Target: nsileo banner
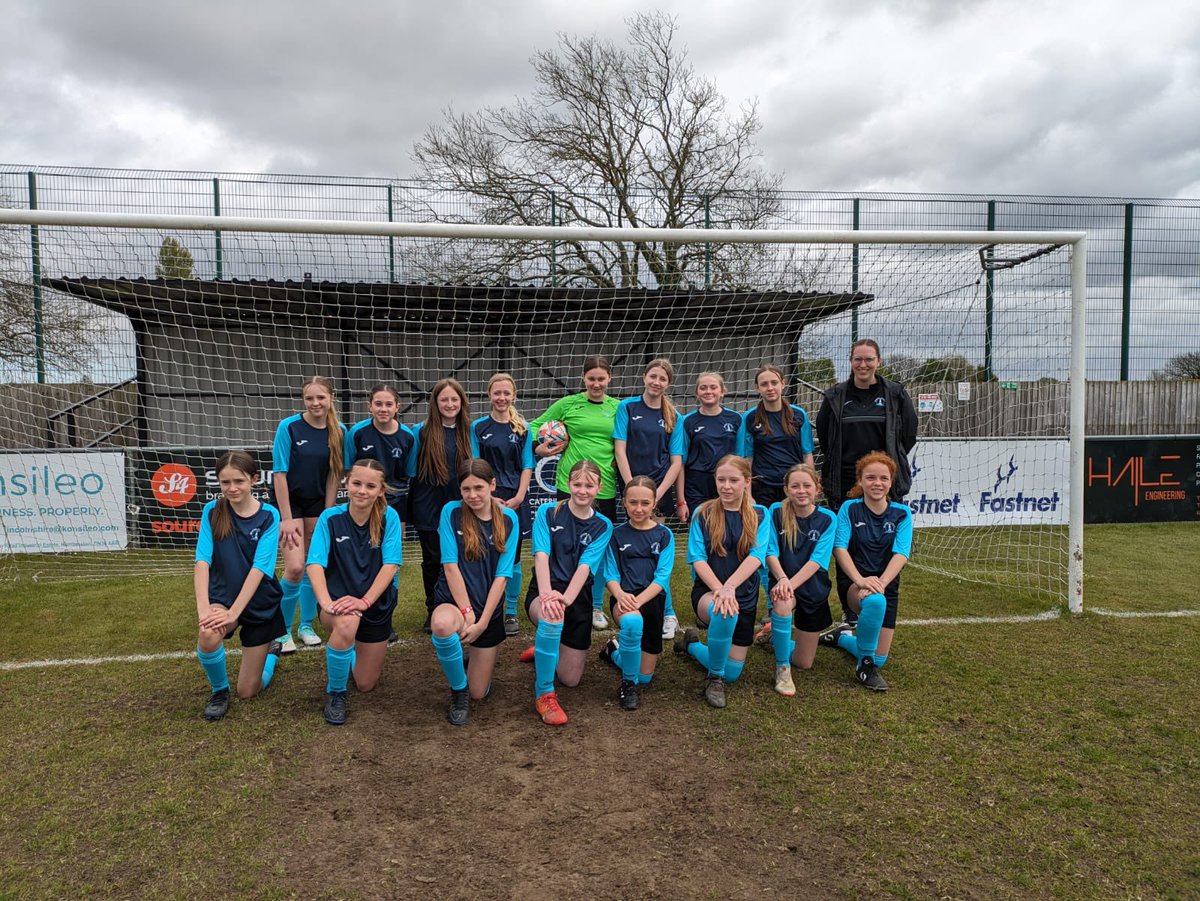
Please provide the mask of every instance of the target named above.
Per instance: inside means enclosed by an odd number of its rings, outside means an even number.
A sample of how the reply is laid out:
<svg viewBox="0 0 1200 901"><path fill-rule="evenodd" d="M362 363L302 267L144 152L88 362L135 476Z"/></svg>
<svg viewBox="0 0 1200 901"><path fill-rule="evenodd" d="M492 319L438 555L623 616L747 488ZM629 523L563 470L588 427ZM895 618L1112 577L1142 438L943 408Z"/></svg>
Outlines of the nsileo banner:
<svg viewBox="0 0 1200 901"><path fill-rule="evenodd" d="M195 547L203 508L211 500L219 496L219 485L214 468L215 462L228 448L176 448L130 450L132 504L131 522L137 546L188 549ZM271 448L248 448L262 468L252 493L261 501L270 502Z"/></svg>
<svg viewBox="0 0 1200 901"><path fill-rule="evenodd" d="M910 455L914 482L904 502L911 508L914 527L945 526L1022 525L1067 524L1069 512L1069 445L1067 439L1000 439L946 440L927 439L919 441Z"/></svg>
<svg viewBox="0 0 1200 901"><path fill-rule="evenodd" d="M0 454L0 544L10 553L37 553L122 550L127 547L125 471L124 453L100 452Z"/></svg>
<svg viewBox="0 0 1200 901"><path fill-rule="evenodd" d="M1180 437L1110 437L1088 438L1085 443L1085 522L1136 522L1195 521L1200 518L1200 436Z"/></svg>

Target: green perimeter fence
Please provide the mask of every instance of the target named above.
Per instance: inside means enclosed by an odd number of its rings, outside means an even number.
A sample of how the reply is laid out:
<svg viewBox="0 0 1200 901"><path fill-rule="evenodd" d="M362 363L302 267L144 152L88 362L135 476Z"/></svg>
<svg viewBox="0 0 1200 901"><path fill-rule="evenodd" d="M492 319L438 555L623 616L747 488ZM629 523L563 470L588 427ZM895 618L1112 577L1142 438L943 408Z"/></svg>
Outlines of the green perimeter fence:
<svg viewBox="0 0 1200 901"><path fill-rule="evenodd" d="M1088 378L1095 380L1139 380L1159 377L1170 362L1200 351L1200 200L1009 195L915 194L783 191L773 196L771 227L814 230L875 229L1084 230L1088 232ZM477 197L423 182L357 177L102 169L0 165L0 203L11 207L110 212L395 221L488 221L487 205ZM697 221L671 223L688 228L721 220L721 203L737 204L737 198L708 198L697 194ZM244 277L226 270L217 232L198 277L219 279ZM536 206L548 225L573 225L570 215L549 190ZM846 339L859 334L858 318L847 316ZM377 278L396 281L395 260ZM27 381L51 381L41 367ZM656 198L647 193L640 199L652 208ZM870 323L862 323L862 337L870 336ZM833 349L830 355L841 360L844 349Z"/></svg>

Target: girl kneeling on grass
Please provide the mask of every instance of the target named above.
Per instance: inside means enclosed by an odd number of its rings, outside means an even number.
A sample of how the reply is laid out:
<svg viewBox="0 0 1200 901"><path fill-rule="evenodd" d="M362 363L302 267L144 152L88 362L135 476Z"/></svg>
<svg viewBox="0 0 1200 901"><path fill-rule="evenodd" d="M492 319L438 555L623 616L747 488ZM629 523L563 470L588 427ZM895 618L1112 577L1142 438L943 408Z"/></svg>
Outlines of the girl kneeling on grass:
<svg viewBox="0 0 1200 901"><path fill-rule="evenodd" d="M307 573L317 597L322 623L330 632L326 647L327 683L324 716L329 725L342 725L345 721L348 677L352 671L359 691L368 692L377 684L385 655L397 597L395 576L402 561L401 526L399 515L387 502L388 489L382 465L375 459L356 460L346 479L348 503L328 509L319 517L308 556Z"/></svg>
<svg viewBox="0 0 1200 901"><path fill-rule="evenodd" d="M618 698L623 710L636 710L640 703L640 686L652 681L658 655L662 650L667 594L674 562L674 538L671 530L653 518L657 500L655 483L650 477L638 475L626 482L623 498L628 521L614 529L607 547L603 570L610 595L610 611L618 627L618 642L609 641L607 658L622 672Z"/></svg>
<svg viewBox="0 0 1200 901"><path fill-rule="evenodd" d="M535 575L526 598L526 612L536 627L535 645L522 653L520 660L535 664L535 708L546 725L564 726L568 718L559 703L554 688L555 675L566 686L576 686L581 679L591 641L592 621L591 599L593 578L603 559L612 530L611 520L594 510L593 503L602 483L600 468L587 458L575 462L567 476L568 500L540 506L535 517L532 536Z"/></svg>
<svg viewBox="0 0 1200 901"><path fill-rule="evenodd" d="M238 677L238 696L248 700L270 684L282 645L275 639L284 632L281 585L274 576L279 548L279 513L273 506L259 502L251 493L260 471L253 457L244 451L231 451L218 458L215 468L222 496L208 503L202 512L196 551L194 582L199 629L196 653L213 690L203 715L212 722L227 715L230 698L224 643L240 626L243 651Z"/></svg>
<svg viewBox="0 0 1200 901"><path fill-rule="evenodd" d="M839 591L858 615L857 626L843 625L821 636L820 643L830 647L840 647L858 660L856 675L860 684L873 691L886 691L888 686L878 671L886 661L894 633L901 571L911 554L912 520L909 508L902 504L889 502L888 497L896 471L896 463L886 454L876 451L861 457L856 464L857 481L838 513L834 545Z"/></svg>
<svg viewBox="0 0 1200 901"><path fill-rule="evenodd" d="M708 672L703 693L710 706L721 708L726 705L726 685L740 677L748 649L752 642L759 587L759 568L764 566L769 539L767 510L750 502L751 463L743 457L728 455L719 461L715 471L718 499L704 503L692 517L688 543L688 561L692 566L694 578L692 600L698 625L708 628L708 644L701 643L698 629L689 628L675 646L676 653L692 655Z"/></svg>
<svg viewBox="0 0 1200 901"><path fill-rule="evenodd" d="M497 484L493 468L482 459L471 458L459 469L458 482L463 499L444 506L438 527L443 571L434 589L435 607L431 619L433 647L452 691L448 717L452 725L466 725L469 713L469 698L480 700L488 695L499 645L506 639L502 605L513 570L520 537L520 521L515 511L505 506L496 492ZM464 668L463 643L471 645L470 670Z"/></svg>
<svg viewBox="0 0 1200 901"><path fill-rule="evenodd" d="M771 530L766 561L771 575L771 639L776 659L775 690L788 698L795 695L795 687L791 674L791 663L805 670L812 668L820 634L832 624L829 596L831 586L828 570L836 529L836 514L815 504L820 492L820 482L815 468L808 464L797 464L788 470L785 479L785 500L771 506L768 514ZM793 624L797 632L793 642Z"/></svg>

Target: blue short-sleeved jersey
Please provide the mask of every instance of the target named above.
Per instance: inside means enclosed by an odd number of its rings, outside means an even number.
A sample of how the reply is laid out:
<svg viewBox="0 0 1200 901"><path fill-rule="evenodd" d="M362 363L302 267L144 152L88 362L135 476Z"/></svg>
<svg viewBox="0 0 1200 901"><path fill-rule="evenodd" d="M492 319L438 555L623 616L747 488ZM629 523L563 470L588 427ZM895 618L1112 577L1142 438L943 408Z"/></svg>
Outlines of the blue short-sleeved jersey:
<svg viewBox="0 0 1200 901"><path fill-rule="evenodd" d="M524 435L516 433L509 423L496 421L489 415L476 419L471 426L471 446L473 455L488 462L494 470L498 487L513 493L519 488L522 470L532 470L535 466L533 450L532 432L527 426Z"/></svg>
<svg viewBox="0 0 1200 901"><path fill-rule="evenodd" d="M343 596L362 597L368 591L384 565L402 563L402 529L399 517L390 506L386 509L382 538L379 547L371 546L369 521L360 526L353 519L346 503L325 510L317 521L306 564L323 566L330 597L335 601ZM396 580L390 580L384 592L362 615L363 621L374 626L388 623L397 601Z"/></svg>
<svg viewBox="0 0 1200 901"><path fill-rule="evenodd" d="M387 435L379 431L372 417L361 421L352 426L347 433L344 448L345 470L349 471L353 463L361 459L374 459L383 466L387 483L396 491L389 493L389 501L395 507L406 494L408 487L408 458L415 443L413 432L405 425L399 424L396 432Z"/></svg>
<svg viewBox="0 0 1200 901"><path fill-rule="evenodd" d="M831 588L828 569L833 548L837 521L836 514L826 508L817 507L809 517L796 517L796 539L794 543L788 542L783 526L781 502L770 507L769 516L771 531L767 554L778 559L786 576L792 577L809 561L819 564L817 572L800 586L796 593L809 601L819 601L827 599Z"/></svg>
<svg viewBox="0 0 1200 901"><path fill-rule="evenodd" d="M427 481L418 475L419 453L422 442L430 438L423 424L418 424L413 430L415 440L408 458L407 471L410 479L409 498L410 520L413 527L419 531L436 532L440 521L441 511L447 503L462 499L458 483L458 472L457 429L452 426L442 426L441 439L449 476L445 484Z"/></svg>
<svg viewBox="0 0 1200 901"><path fill-rule="evenodd" d="M692 470L711 474L722 457L738 452L738 434L742 424L742 415L723 407L718 414L711 416L704 415L698 409L685 416L677 430L681 436L685 471Z"/></svg>
<svg viewBox="0 0 1200 901"><path fill-rule="evenodd" d="M620 402L614 420L613 439L626 441L626 452L631 474L648 476L660 487L670 467L671 456L683 454L683 440L678 416L673 431L667 432L662 410L649 407L641 397L626 399Z"/></svg>
<svg viewBox="0 0 1200 901"><path fill-rule="evenodd" d="M891 502L881 514L875 514L867 507L861 497L844 502L838 513L834 547L847 549L856 567L863 576L880 576L896 553L910 558L912 541L912 517L908 506Z"/></svg>
<svg viewBox="0 0 1200 901"><path fill-rule="evenodd" d="M693 565L693 580L695 578L694 563L701 561L706 561L722 584L729 579L745 559L737 556L737 546L742 534L743 526L741 512L722 509L725 520L724 556L717 555L713 550L703 510L693 514L689 530L688 549L688 563ZM758 504L753 506L757 519L753 526L756 532L756 542L749 554L764 564L770 538L767 510ZM756 609L760 582L758 569L735 590L740 610L744 611ZM720 508L719 500L711 503Z"/></svg>
<svg viewBox="0 0 1200 901"><path fill-rule="evenodd" d="M310 500L324 497L329 473L329 449L327 428L318 429L308 424L300 413L281 420L276 431L272 455L274 472L286 472L289 495Z"/></svg>
<svg viewBox="0 0 1200 901"><path fill-rule="evenodd" d="M585 519L578 519L570 510L567 501L560 504L544 504L538 508L534 521L532 540L534 554L543 553L548 555L552 583L567 583L572 579L577 568L584 565L589 566L589 577L581 596L587 595L587 586L601 567L612 528L611 521L597 511Z"/></svg>
<svg viewBox="0 0 1200 901"><path fill-rule="evenodd" d="M438 529L442 564L457 564L465 583L469 599L477 616L483 612L488 594L495 579L501 577L508 578L512 575L520 532L519 522L515 512L507 508L501 508L506 520L507 528L503 555L496 549L493 537L493 522L479 520L487 553L476 560L467 559L463 551L462 516L462 502L452 502L443 509ZM434 597L437 603L457 604L453 597L443 569L436 584ZM500 612L502 605L498 605L496 612Z"/></svg>
<svg viewBox="0 0 1200 901"><path fill-rule="evenodd" d="M617 581L625 592L637 595L654 583L658 584L665 593L669 588L675 558L674 537L670 529L656 522L650 529L639 530L627 522L614 528L607 547L603 569L604 582Z"/></svg>
<svg viewBox="0 0 1200 901"><path fill-rule="evenodd" d="M763 410L769 429L755 423L757 407L743 414L738 439L739 452L741 456L752 458L753 480L772 486L782 486L787 471L792 466L803 461L804 455L813 453L813 441L811 424L805 411L797 405L791 405L796 421L797 431L796 435L787 435L782 428L782 411L772 412Z"/></svg>
<svg viewBox="0 0 1200 901"><path fill-rule="evenodd" d="M278 552L280 516L276 508L268 504L261 504L258 511L245 519L230 509L232 532L222 541L214 541L211 518L217 503L215 499L207 503L201 514L195 561L209 564L209 601L228 608L232 607L251 569L258 569L265 575L241 616L249 622L266 622L273 618L282 598L281 586L275 576Z"/></svg>

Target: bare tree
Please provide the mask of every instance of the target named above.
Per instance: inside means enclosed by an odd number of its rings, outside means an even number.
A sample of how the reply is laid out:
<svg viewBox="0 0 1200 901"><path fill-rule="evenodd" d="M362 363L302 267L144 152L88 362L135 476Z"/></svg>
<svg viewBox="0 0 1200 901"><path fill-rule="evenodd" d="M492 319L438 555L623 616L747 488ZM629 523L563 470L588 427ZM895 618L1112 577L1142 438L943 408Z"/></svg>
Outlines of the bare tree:
<svg viewBox="0 0 1200 901"><path fill-rule="evenodd" d="M1161 370L1155 370L1152 375L1153 379L1165 380L1200 379L1200 352L1184 352L1171 357Z"/></svg>
<svg viewBox="0 0 1200 901"><path fill-rule="evenodd" d="M756 228L767 224L779 213L778 177L761 169L753 139L761 127L753 100L732 113L712 81L697 75L677 41L677 22L661 13L639 13L630 19L624 47L593 36L560 35L558 49L537 52L531 59L537 84L532 96L510 105L460 115L448 109L444 123L429 128L413 152L429 181L469 196L473 209L453 216L427 202L409 212L422 218L494 224L693 228L712 227ZM503 242L427 245L423 276L454 280L516 281L618 287L711 285L731 288L762 279L764 249L750 246L628 242L611 244L575 241L514 243ZM811 271L810 260L793 254L770 267Z"/></svg>
<svg viewBox="0 0 1200 901"><path fill-rule="evenodd" d="M94 307L77 299L47 290L35 291L32 269L31 233L28 227L5 225L0 227L0 360L7 368L34 372L38 365L38 343L41 338L41 359L46 369L65 371L80 370L92 356L98 317ZM10 199L0 195L0 206L12 207ZM40 329L38 312L40 304Z"/></svg>

